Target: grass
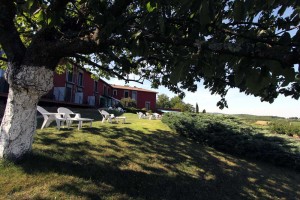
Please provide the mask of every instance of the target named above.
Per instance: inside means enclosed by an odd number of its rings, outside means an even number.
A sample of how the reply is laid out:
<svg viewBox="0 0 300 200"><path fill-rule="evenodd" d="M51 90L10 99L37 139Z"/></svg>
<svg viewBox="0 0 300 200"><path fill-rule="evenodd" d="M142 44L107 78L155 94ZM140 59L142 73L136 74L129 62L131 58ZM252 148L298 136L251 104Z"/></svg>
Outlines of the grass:
<svg viewBox="0 0 300 200"><path fill-rule="evenodd" d="M172 132L168 127L159 120L138 119L135 114L125 114L127 122L126 124L117 124L101 123L99 114L94 110L71 109L82 113L82 117L91 117L96 119L91 129L86 125L79 132L75 123L72 129L63 129L58 132L54 126L41 130L37 130L33 147L33 153L22 162L15 164L5 161L0 161L0 199L138 199L271 199L297 199L300 195L300 174L294 171L276 167L263 163L240 159L197 144ZM40 119L37 126L40 127Z"/></svg>

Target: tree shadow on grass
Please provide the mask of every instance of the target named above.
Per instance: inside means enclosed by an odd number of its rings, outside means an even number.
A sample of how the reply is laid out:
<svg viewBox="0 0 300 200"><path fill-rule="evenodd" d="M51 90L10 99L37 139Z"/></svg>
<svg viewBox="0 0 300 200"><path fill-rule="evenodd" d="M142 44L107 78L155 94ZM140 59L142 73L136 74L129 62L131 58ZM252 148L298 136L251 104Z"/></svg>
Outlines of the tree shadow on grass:
<svg viewBox="0 0 300 200"><path fill-rule="evenodd" d="M97 186L96 189L88 191L83 188L83 183L73 182L52 186L52 191L59 191L69 195L74 195L88 199L100 199L120 194L123 199L133 198L144 199L245 199L262 198L266 199L283 198L292 199L299 195L298 189L300 184L292 185L291 177L281 173L284 169L262 164L257 165L247 161L238 159L202 146L190 140L167 131L157 130L145 135L142 131L137 131L130 128L114 126L104 126L99 128L93 128L83 133L76 133L78 137L82 135L82 140L66 140L74 137L68 131L56 134L54 138L49 138L47 134L40 135L36 142L41 145L50 145L54 147L44 150L34 149L33 154L20 164L26 173L31 174L50 173L50 172L79 178ZM101 159L96 159L93 153L103 153ZM276 174L268 173L268 169L277 172ZM100 144L92 142L96 140L104 142ZM116 153L104 153L108 151Z"/></svg>
<svg viewBox="0 0 300 200"><path fill-rule="evenodd" d="M257 132L257 129L245 128L240 130L231 125L223 123L215 122L204 128L200 128L194 127L190 130L185 132L181 131L184 130L181 126L178 126L178 132L185 136L194 140L198 142L212 147L220 151L228 153L245 158L259 160L271 163L278 166L283 166L300 171L300 159L299 150L294 152L292 145L295 144L288 140L280 137L272 136L267 136L264 134Z"/></svg>

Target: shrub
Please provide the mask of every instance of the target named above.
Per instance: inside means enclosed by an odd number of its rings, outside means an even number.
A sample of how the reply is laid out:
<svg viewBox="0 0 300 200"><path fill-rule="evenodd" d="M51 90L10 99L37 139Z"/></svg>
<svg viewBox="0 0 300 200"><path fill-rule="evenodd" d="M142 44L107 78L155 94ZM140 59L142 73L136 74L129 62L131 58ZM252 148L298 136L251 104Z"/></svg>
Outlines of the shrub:
<svg viewBox="0 0 300 200"><path fill-rule="evenodd" d="M134 107L126 107L125 109L127 113L132 113L136 114L137 112L141 112L145 113L145 111L141 109L138 109Z"/></svg>
<svg viewBox="0 0 300 200"><path fill-rule="evenodd" d="M166 113L163 118L162 121L178 133L186 137L191 138L197 142L210 146L218 150L243 157L266 161L277 165L286 166L300 170L300 150L299 145L295 148L296 141L285 139L278 137L268 137L259 132L259 130L242 122L237 118L229 116L224 116L209 114L200 114L170 113Z"/></svg>
<svg viewBox="0 0 300 200"><path fill-rule="evenodd" d="M277 121L269 124L269 128L271 132L279 134L283 134L291 136L293 135L297 135L300 136L300 127L288 122L278 121Z"/></svg>

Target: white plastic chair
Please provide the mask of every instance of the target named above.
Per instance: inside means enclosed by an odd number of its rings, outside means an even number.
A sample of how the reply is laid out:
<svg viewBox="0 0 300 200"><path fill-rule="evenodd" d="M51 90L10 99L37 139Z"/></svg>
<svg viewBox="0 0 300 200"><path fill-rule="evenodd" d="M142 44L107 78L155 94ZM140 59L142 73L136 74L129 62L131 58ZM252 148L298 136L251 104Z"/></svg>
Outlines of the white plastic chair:
<svg viewBox="0 0 300 200"><path fill-rule="evenodd" d="M107 111L103 110L98 110L99 112L102 116L102 123L106 122L105 121L105 120L110 122L111 123L112 123L112 119L116 119L115 118L114 114L109 114Z"/></svg>
<svg viewBox="0 0 300 200"><path fill-rule="evenodd" d="M71 118L71 115L74 115L75 117L76 113L75 113L69 109L64 107L60 107L57 109L58 113L63 114L64 117L67 118Z"/></svg>
<svg viewBox="0 0 300 200"><path fill-rule="evenodd" d="M58 112L55 116L56 123L57 125L57 129L60 130L60 127L64 124L62 123L66 122L66 119L60 114Z"/></svg>
<svg viewBox="0 0 300 200"><path fill-rule="evenodd" d="M40 106L37 106L38 113L39 111L42 115L44 119L43 124L42 123L41 129L48 127L51 123L52 122L56 120L56 118L55 113L51 113L46 110Z"/></svg>
<svg viewBox="0 0 300 200"><path fill-rule="evenodd" d="M124 112L124 110L120 107L119 107L116 109L120 112Z"/></svg>
<svg viewBox="0 0 300 200"><path fill-rule="evenodd" d="M154 118L157 119L161 119L161 115L157 113L153 113Z"/></svg>
<svg viewBox="0 0 300 200"><path fill-rule="evenodd" d="M141 112L137 112L138 116L139 119L146 118L146 115L145 114Z"/></svg>
<svg viewBox="0 0 300 200"><path fill-rule="evenodd" d="M58 112L65 120L68 126L73 123L72 122L71 120L66 120L68 118L78 118L82 117L79 115L81 114L75 113L69 109L64 107L59 107L57 110Z"/></svg>

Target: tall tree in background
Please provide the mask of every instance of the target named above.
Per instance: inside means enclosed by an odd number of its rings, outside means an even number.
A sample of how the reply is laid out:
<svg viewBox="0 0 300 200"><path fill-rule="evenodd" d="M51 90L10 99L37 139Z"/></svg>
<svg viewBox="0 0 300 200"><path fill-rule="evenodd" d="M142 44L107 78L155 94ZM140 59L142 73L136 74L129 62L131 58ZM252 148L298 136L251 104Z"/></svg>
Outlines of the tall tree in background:
<svg viewBox="0 0 300 200"><path fill-rule="evenodd" d="M195 112L195 108L192 104L186 103L184 103L181 110L183 111L181 112Z"/></svg>
<svg viewBox="0 0 300 200"><path fill-rule="evenodd" d="M178 96L175 96L170 99L170 104L171 108L180 108L183 103L183 102L182 98Z"/></svg>
<svg viewBox="0 0 300 200"><path fill-rule="evenodd" d="M197 102L196 105L196 113L199 113L199 107Z"/></svg>
<svg viewBox="0 0 300 200"><path fill-rule="evenodd" d="M159 108L171 108L170 101L169 97L165 94L161 94L159 95L158 95L156 103L156 107Z"/></svg>
<svg viewBox="0 0 300 200"><path fill-rule="evenodd" d="M163 85L183 96L182 90L197 91L197 82L201 81L214 94L222 95L218 107L227 106L225 98L228 89L236 87L242 92L261 97L262 101L272 102L280 93L298 99L300 94L300 87L294 76L300 72L294 65L300 63L299 0L274 0L270 1L252 0L236 0L232 1L216 0L146 0L125 1L121 0L40 0L0 0L0 50L5 53L0 59L7 64L6 79L10 86L6 108L0 128L0 157L18 159L31 150L36 123L36 106L41 96L47 93L53 86L53 73L59 62L67 59L82 65L90 65L93 71L102 76L112 76L127 80L127 75L133 73L140 77L139 81L150 79L154 88Z"/></svg>
<svg viewBox="0 0 300 200"><path fill-rule="evenodd" d="M179 96L175 96L170 99L170 104L171 108L178 109L182 110L180 111L183 112L195 112L195 109L192 104L187 103L183 102L182 98Z"/></svg>

